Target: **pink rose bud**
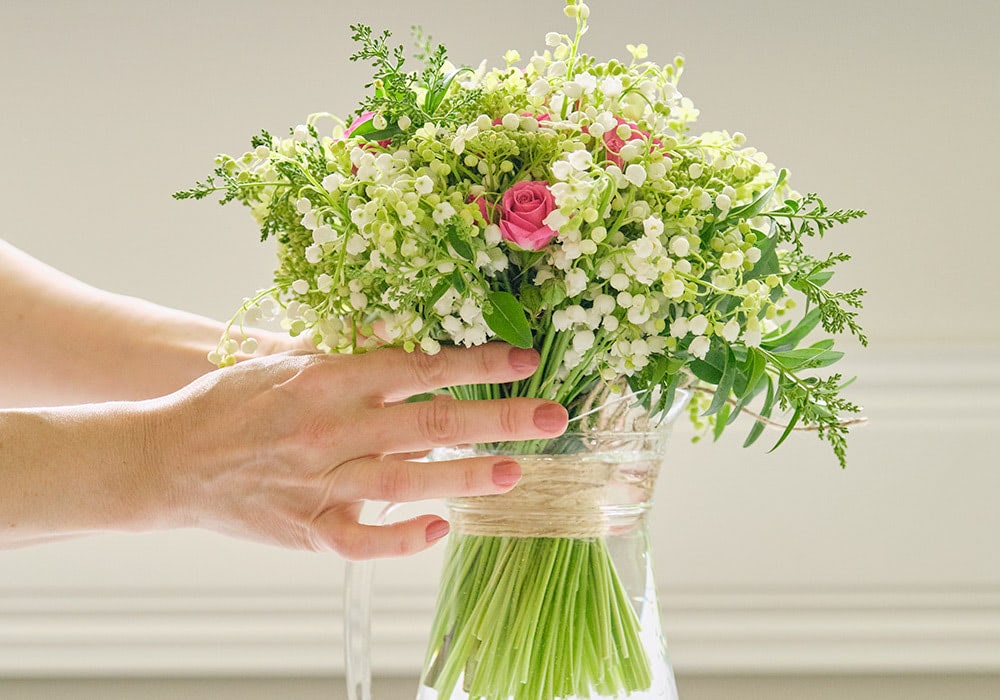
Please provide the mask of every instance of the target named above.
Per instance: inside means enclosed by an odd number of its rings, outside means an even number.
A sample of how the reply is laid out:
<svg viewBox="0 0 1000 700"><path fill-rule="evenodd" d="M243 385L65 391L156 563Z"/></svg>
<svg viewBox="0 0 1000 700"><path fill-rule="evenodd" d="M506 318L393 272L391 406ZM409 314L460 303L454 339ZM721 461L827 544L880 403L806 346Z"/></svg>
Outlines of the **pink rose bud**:
<svg viewBox="0 0 1000 700"><path fill-rule="evenodd" d="M525 250L537 251L545 247L558 235L556 231L544 224L544 220L555 208L554 198L545 181L522 181L515 184L503 194L501 205L501 216L499 224L502 237L509 242Z"/></svg>

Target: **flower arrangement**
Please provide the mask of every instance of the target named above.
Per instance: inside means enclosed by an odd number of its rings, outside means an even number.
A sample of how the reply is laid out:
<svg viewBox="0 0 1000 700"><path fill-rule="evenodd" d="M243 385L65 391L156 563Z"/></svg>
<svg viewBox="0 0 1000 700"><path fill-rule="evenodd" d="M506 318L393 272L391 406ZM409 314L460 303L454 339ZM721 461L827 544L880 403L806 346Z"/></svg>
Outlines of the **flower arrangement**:
<svg viewBox="0 0 1000 700"><path fill-rule="evenodd" d="M689 413L696 425L717 437L743 412L755 416L744 444L754 444L768 423L782 423L777 448L796 427L814 429L844 466L847 428L859 408L841 396L843 377L812 374L842 358L832 338L847 332L868 343L856 317L865 290L832 291L828 285L844 252L818 257L807 251L809 240L865 212L829 209L819 196L792 191L786 174L737 132L691 133L699 110L677 90L683 59L661 66L648 60L646 45L628 46L629 60L601 62L579 50L590 12L582 0L567 0L566 13L576 24L575 34L548 33L545 50L525 60L508 50L503 68L455 68L443 48L417 35L422 71L406 71L404 50L362 24L351 27L359 49L350 59L373 64L371 88L351 121L317 113L281 138L262 131L242 156L218 155L213 175L175 197L200 199L218 192L223 204L236 200L251 209L264 239L277 238L279 263L272 286L247 299L231 323L241 326L276 316L291 335L306 335L325 353L358 353L389 345L432 354L445 345L471 346L497 340L540 351L541 366L532 378L510 384L454 387L458 399L537 397L561 402L573 420L586 412L598 387L624 393L652 415L668 411L683 387L693 393ZM593 553L573 549L569 561L603 570L603 599L628 624L627 606L599 541ZM641 688L647 672L626 662L600 682L607 691ZM221 366L233 363L240 346L227 335L210 358ZM503 676L478 659L488 681L480 697L504 697L488 679ZM534 558L555 551L527 538ZM625 623L619 644L635 643ZM523 452L545 451L546 445L531 444Z"/></svg>

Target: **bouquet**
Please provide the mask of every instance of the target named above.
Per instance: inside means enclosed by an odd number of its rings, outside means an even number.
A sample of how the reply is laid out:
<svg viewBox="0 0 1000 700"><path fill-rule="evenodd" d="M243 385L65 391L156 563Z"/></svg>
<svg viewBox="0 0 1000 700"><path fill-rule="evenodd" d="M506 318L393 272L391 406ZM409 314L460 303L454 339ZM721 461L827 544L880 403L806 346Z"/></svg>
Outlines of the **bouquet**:
<svg viewBox="0 0 1000 700"><path fill-rule="evenodd" d="M847 430L859 408L841 396L842 375L817 376L814 372L840 360L833 336L846 333L868 342L856 318L865 290L832 291L834 267L850 258L842 252L818 257L807 250L809 241L865 212L829 209L819 196L792 191L786 170L777 168L739 132L691 133L699 110L678 91L683 59L661 66L648 60L646 45L628 46L629 59L602 62L580 51L590 9L580 0L568 0L565 14L576 22L574 34L548 33L545 49L526 60L508 50L503 68L458 68L449 63L445 49L418 32L416 53L423 70L407 71L405 50L363 24L351 27L358 49L350 60L370 62L375 74L356 114L347 120L316 113L281 137L263 131L240 156L219 155L213 175L175 197L200 199L215 193L249 207L264 239L277 239L278 263L273 286L247 299L230 324L241 326L277 317L291 335L306 335L324 353L361 353L386 345L434 354L444 345L474 346L497 339L540 352L542 364L531 379L508 384L453 387L457 399L536 397L560 401L574 420L590 408L596 391L616 391L654 415L666 413L684 388L693 395L688 412L700 431L718 436L743 412L753 417L744 445L755 443L768 423L781 425L775 448L797 427L814 430L844 466ZM644 672L627 661L609 676L609 691L642 688ZM210 358L221 366L231 364L240 346L227 335ZM610 566L605 555L573 552L579 566ZM609 575L605 604L629 608ZM624 612L621 645L631 644ZM535 542L532 558L552 553ZM530 444L523 452L545 452L547 445Z"/></svg>

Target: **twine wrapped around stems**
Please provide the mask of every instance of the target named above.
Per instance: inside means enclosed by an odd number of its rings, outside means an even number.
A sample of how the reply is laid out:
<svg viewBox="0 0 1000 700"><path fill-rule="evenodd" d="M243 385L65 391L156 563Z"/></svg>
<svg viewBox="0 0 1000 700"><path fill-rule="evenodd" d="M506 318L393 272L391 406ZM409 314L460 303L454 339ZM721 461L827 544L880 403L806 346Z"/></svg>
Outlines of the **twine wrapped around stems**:
<svg viewBox="0 0 1000 700"><path fill-rule="evenodd" d="M649 434L637 435L612 435L610 446L607 439L590 446L596 453L556 455L516 455L522 470L522 478L514 489L506 494L458 498L449 501L452 529L461 534L506 537L590 538L606 536L611 529L612 511L619 518L631 512L637 514L647 508L662 460L661 453L653 450L636 451L634 441L657 439Z"/></svg>

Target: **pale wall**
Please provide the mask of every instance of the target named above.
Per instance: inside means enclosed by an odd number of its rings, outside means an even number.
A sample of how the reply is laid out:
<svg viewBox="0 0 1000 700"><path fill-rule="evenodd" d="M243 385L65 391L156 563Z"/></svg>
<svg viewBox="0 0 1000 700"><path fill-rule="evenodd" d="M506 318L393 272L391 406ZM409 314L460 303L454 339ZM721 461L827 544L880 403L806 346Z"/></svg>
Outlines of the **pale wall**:
<svg viewBox="0 0 1000 700"><path fill-rule="evenodd" d="M682 88L702 109L702 127L739 129L777 162L790 168L799 189L820 191L832 205L868 208L870 217L830 236L856 256L840 275L841 284L871 289L864 318L873 347L850 358L848 370L862 375L853 390L872 422L853 437L849 470L841 472L822 446L806 435L768 456L762 447L742 452L737 435L717 446L678 443L659 492L656 551L668 633L680 678L748 673L1000 673L999 474L993 438L1000 419L1000 318L995 278L1000 252L997 220L1000 4L993 2L680 2L595 0L587 50L597 56L622 56L625 43L646 42L661 63L682 52L689 62ZM205 176L217 151L239 152L261 126L278 133L312 111L350 112L359 98L366 71L349 63L348 22L365 21L404 33L417 22L450 46L456 62L497 61L507 47L529 55L549 29L565 30L560 0L370 2L7 2L0 4L0 127L5 163L0 169L0 236L90 283L221 318L269 278L271 255L244 211L170 200L169 193ZM340 563L336 558L289 553L193 532L143 537L106 537L0 554L0 698L16 691L2 677L100 675L301 677L340 672ZM379 673L415 677L432 602L439 552L382 565L375 663ZM993 675L970 681L996 689Z"/></svg>

